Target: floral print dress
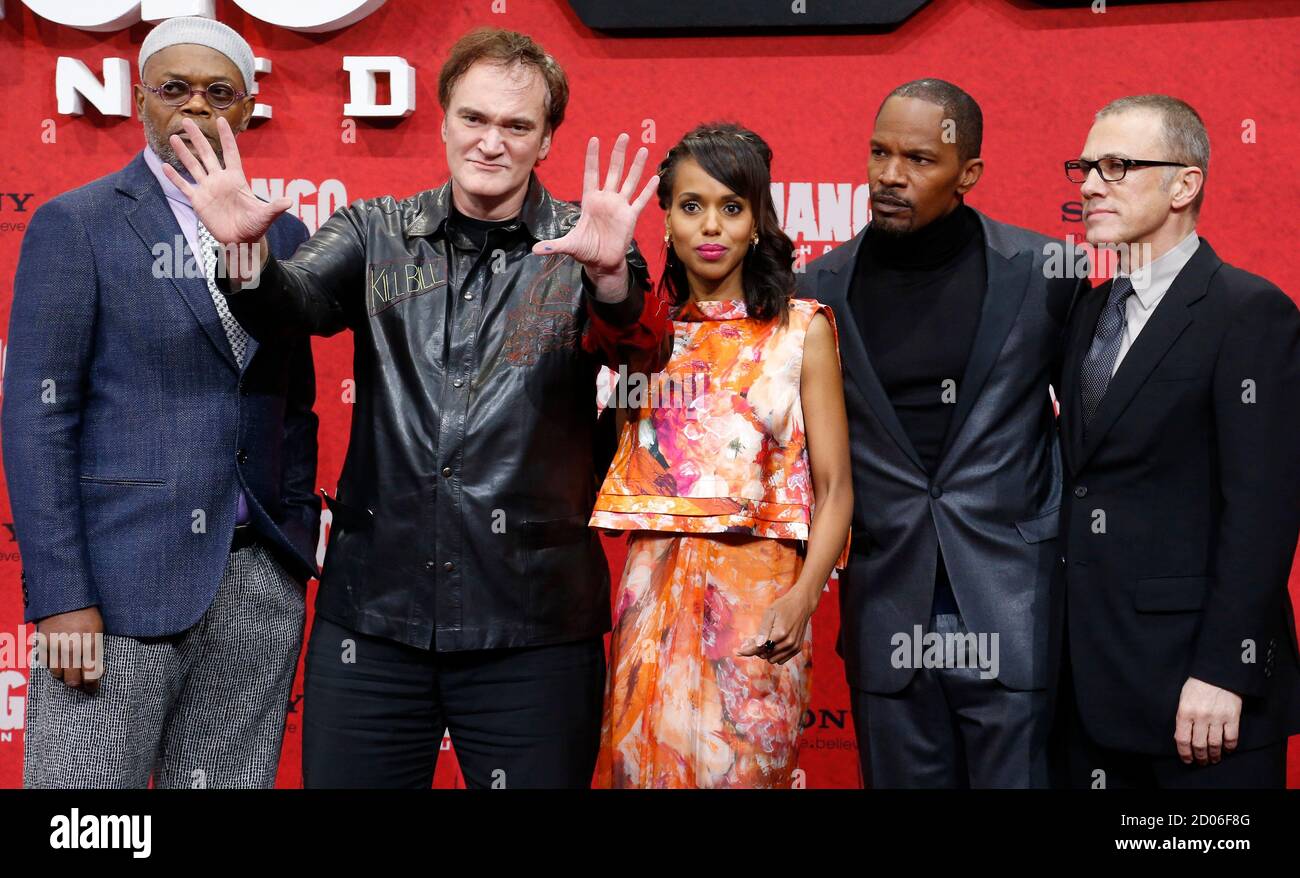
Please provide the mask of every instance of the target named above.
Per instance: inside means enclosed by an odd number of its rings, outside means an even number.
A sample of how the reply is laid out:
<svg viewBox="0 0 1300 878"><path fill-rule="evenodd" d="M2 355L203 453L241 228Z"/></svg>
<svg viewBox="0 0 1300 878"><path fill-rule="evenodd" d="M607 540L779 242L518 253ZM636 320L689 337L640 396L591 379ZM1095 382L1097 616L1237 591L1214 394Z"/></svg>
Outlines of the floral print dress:
<svg viewBox="0 0 1300 878"><path fill-rule="evenodd" d="M672 352L662 373L626 395L633 410L592 515L591 526L631 531L625 569L614 600L614 619L596 782L598 787L789 787L796 764L798 738L811 690L811 640L805 637L800 653L781 665L736 653L755 634L769 605L792 588L800 573L814 505L799 389L804 340L813 316L822 312L835 328L831 309L809 299L791 299L786 323L749 318L743 301L688 302L674 318ZM846 561L847 542L837 566Z"/></svg>

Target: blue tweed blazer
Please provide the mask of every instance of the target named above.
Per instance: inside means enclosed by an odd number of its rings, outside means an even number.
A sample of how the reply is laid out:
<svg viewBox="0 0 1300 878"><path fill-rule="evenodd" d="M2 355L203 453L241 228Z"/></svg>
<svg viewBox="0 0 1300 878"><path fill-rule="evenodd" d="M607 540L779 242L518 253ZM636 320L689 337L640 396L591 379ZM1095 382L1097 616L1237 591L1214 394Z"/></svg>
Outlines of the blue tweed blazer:
<svg viewBox="0 0 1300 878"><path fill-rule="evenodd" d="M2 412L3 460L22 563L26 621L97 605L108 634L157 637L182 631L196 622L213 600L226 565L241 487L248 498L253 525L281 563L301 581L316 574L315 551L321 506L313 491L317 450L314 375L309 338L293 337L250 344L243 369L237 365L201 271L176 272L168 249L180 245L183 260L192 257L156 178L139 154L123 170L56 197L36 211L25 234L15 281ZM274 255L287 259L308 236L302 222L285 214L267 235Z"/></svg>

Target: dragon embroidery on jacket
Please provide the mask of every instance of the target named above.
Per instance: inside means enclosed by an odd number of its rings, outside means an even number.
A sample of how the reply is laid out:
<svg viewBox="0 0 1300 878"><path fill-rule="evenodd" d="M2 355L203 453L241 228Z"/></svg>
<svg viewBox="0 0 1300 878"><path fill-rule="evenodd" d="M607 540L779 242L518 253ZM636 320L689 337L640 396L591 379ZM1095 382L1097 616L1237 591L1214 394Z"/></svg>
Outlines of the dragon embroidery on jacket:
<svg viewBox="0 0 1300 878"><path fill-rule="evenodd" d="M519 303L514 306L507 315L509 332L503 347L505 359L513 366L528 366L536 364L543 354L577 347L580 337L578 318L582 293L580 279L565 276L574 274L575 263L570 257L548 256L541 272L535 277Z"/></svg>

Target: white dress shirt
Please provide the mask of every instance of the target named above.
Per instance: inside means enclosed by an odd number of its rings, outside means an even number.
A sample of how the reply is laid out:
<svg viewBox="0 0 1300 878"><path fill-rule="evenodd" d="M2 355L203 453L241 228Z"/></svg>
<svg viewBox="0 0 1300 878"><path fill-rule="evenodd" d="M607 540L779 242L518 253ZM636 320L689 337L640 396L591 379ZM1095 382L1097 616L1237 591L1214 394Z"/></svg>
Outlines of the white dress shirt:
<svg viewBox="0 0 1300 878"><path fill-rule="evenodd" d="M1112 372L1112 378L1125 356L1175 279L1199 247L1199 238L1194 228L1191 233L1170 250L1129 276L1135 292L1126 299L1126 318L1119 350Z"/></svg>

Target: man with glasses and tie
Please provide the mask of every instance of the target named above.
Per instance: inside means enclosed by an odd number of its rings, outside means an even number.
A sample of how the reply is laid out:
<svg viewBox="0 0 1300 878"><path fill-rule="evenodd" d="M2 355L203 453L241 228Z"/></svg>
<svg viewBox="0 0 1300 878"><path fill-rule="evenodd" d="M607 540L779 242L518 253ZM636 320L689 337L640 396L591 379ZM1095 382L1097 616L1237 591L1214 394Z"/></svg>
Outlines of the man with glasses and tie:
<svg viewBox="0 0 1300 878"><path fill-rule="evenodd" d="M1065 488L1061 519L1066 576L1067 653L1064 728L1070 781L1080 788L1284 787L1287 736L1300 731L1300 660L1287 584L1300 522L1300 311L1273 283L1225 263L1196 231L1210 157L1207 131L1195 109L1172 96L1144 95L1115 100L1098 112L1080 158L1065 163L1068 177L1080 185L1088 243L1118 249L1118 273L1077 301L1070 321L1060 396Z"/></svg>
<svg viewBox="0 0 1300 878"><path fill-rule="evenodd" d="M44 666L31 668L23 783L30 787L160 787L272 787L304 624L304 582L316 573L314 558L320 509L313 492L316 461L314 379L309 338L289 335L258 344L235 322L215 284L215 243L184 195L163 174L164 163L184 172L168 140L187 119L219 151L218 119L243 132L252 114L253 52L237 33L216 21L189 17L166 20L143 40L135 98L148 145L124 169L59 196L36 212L24 240L14 288L3 411L4 464L22 560L25 615L49 644ZM287 258L308 235L300 220L281 215L266 235L271 252Z"/></svg>

